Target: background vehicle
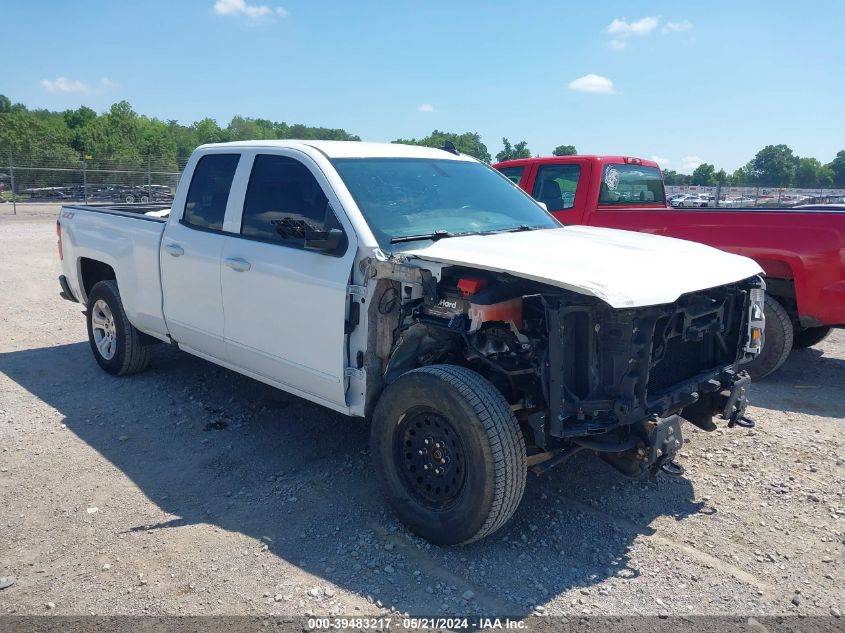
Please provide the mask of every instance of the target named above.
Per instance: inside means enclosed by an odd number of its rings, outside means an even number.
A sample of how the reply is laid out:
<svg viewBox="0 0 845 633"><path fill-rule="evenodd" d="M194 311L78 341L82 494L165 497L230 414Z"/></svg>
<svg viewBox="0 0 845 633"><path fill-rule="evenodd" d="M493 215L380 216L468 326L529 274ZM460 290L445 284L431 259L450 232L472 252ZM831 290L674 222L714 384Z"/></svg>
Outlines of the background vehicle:
<svg viewBox="0 0 845 633"><path fill-rule="evenodd" d="M752 198L740 196L736 196L734 197L727 197L721 201L720 199L719 207L730 208L739 208L752 206L756 201Z"/></svg>
<svg viewBox="0 0 845 633"><path fill-rule="evenodd" d="M109 200L116 202L130 204L139 203L143 204L159 202L168 202L174 199L169 187L161 185L117 185L102 189L94 194L98 199Z"/></svg>
<svg viewBox="0 0 845 633"><path fill-rule="evenodd" d="M678 208L706 207L709 203L707 199L699 196L689 195L684 195L670 202L671 206Z"/></svg>
<svg viewBox="0 0 845 633"><path fill-rule="evenodd" d="M696 241L755 259L764 270L767 284L767 333L763 353L747 367L754 378L761 378L781 366L793 347L806 347L819 343L829 332L831 327L843 327L845 321L845 215L834 210L810 210L742 208L677 211L665 205L662 178L658 165L651 161L619 156L568 156L515 160L494 165L537 199L543 201L558 219L566 224L582 224L632 230ZM556 181L574 193L574 203L565 204L550 193L554 187L548 181ZM637 193L632 202L609 194L621 188ZM607 185L608 175L615 189Z"/></svg>
<svg viewBox="0 0 845 633"><path fill-rule="evenodd" d="M715 430L714 415L742 425L749 382L738 361L758 353L763 324L760 268L752 261L698 244L619 231L561 226L528 196L484 164L449 151L413 146L351 142L259 141L203 146L189 160L167 220L157 216L168 208L64 206L58 222L62 296L85 303L90 345L98 365L114 375L132 374L147 367L151 341L166 341L201 357L346 414L372 418L372 456L395 511L414 531L439 544L463 543L483 537L505 524L520 502L529 465L542 472L585 450L593 451L630 476L681 471L673 460L682 443L680 415L704 430Z"/></svg>

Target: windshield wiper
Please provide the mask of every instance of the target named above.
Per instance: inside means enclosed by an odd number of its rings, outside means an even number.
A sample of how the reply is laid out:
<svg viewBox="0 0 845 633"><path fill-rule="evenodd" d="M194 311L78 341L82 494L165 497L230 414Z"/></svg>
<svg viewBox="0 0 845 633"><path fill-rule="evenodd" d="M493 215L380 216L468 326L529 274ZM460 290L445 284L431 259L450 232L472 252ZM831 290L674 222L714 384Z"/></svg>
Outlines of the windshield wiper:
<svg viewBox="0 0 845 633"><path fill-rule="evenodd" d="M549 227L537 226L532 226L523 224L516 227L505 229L498 229L487 231L481 231L451 232L443 230L438 230L428 234L401 236L391 238L390 243L394 243L424 240L429 240L436 241L444 238L474 235L489 235L503 233L519 232L544 229Z"/></svg>
<svg viewBox="0 0 845 633"><path fill-rule="evenodd" d="M522 224L516 227L504 229L499 229L487 231L480 234L493 234L504 233L521 232L528 231L544 229L549 227L537 226L533 226Z"/></svg>
<svg viewBox="0 0 845 633"><path fill-rule="evenodd" d="M456 234L443 230L437 230L431 233L416 235L399 236L391 238L390 242L391 244L403 242L426 240L436 241L443 238L454 237Z"/></svg>

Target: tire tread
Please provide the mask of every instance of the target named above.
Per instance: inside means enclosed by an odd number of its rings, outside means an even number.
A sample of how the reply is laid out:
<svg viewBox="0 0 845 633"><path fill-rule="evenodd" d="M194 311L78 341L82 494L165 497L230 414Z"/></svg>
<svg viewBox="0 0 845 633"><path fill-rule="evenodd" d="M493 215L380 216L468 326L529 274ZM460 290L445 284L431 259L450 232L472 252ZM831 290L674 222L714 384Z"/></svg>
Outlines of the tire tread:
<svg viewBox="0 0 845 633"><path fill-rule="evenodd" d="M456 389L476 413L488 438L493 458L494 482L494 495L491 509L485 521L476 533L460 543L465 544L481 539L502 527L515 512L523 496L527 477L526 448L520 427L502 393L481 375L469 369L455 365L434 365L414 369L409 372L426 373L436 376Z"/></svg>
<svg viewBox="0 0 845 633"><path fill-rule="evenodd" d="M92 290L91 295L98 294L103 291L113 296L106 298L116 300L116 306L109 302L114 317L117 322L120 339L119 344L124 347L124 353L120 367L114 373L115 375L124 376L141 372L148 366L151 356L151 346L142 342L142 335L131 323L125 313L116 281L112 280L105 280L97 283Z"/></svg>

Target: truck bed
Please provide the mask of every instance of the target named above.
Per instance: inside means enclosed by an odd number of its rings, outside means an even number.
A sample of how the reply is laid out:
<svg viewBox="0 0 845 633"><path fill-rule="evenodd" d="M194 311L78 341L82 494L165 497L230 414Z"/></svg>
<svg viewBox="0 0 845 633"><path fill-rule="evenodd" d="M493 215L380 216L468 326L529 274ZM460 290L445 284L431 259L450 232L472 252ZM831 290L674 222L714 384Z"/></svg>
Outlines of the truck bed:
<svg viewBox="0 0 845 633"><path fill-rule="evenodd" d="M120 289L122 302L130 320L140 331L159 338L166 337L167 331L162 310L159 251L166 218L146 215L146 213L167 210L170 205L66 205L62 207L59 220L62 230L63 259L72 265L65 268L68 283L75 297L84 304L92 285L88 280L97 277L85 274L86 283L82 283L83 271L90 271L91 262L102 262L111 268Z"/></svg>

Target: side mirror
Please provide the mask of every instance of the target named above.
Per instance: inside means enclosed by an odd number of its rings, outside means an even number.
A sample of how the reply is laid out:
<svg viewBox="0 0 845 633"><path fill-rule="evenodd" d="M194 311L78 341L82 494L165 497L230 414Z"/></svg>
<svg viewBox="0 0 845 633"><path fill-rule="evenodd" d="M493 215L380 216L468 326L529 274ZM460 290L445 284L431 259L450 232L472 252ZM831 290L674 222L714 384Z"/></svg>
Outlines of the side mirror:
<svg viewBox="0 0 845 633"><path fill-rule="evenodd" d="M306 231L304 247L310 250L315 250L323 252L334 252L340 245L343 237L343 233L340 229L334 228L327 231Z"/></svg>
<svg viewBox="0 0 845 633"><path fill-rule="evenodd" d="M536 201L539 206L543 208L546 212L548 212L548 208L546 204L546 203L540 201Z"/></svg>

